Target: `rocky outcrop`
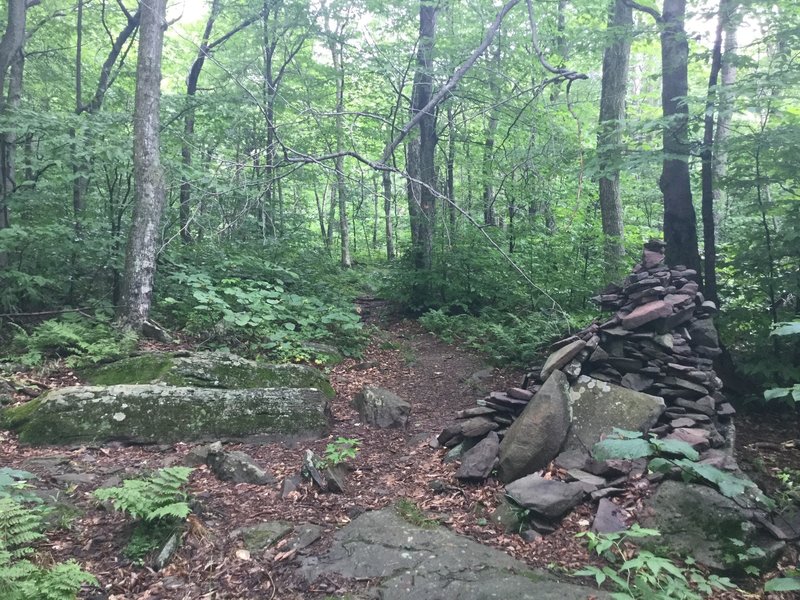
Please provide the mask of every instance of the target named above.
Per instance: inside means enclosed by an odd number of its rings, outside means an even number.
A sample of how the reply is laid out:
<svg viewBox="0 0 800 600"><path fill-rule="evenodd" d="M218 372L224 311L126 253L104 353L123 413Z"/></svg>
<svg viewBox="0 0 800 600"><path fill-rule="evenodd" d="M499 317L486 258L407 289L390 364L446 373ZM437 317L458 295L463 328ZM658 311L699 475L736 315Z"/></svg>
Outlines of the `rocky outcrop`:
<svg viewBox="0 0 800 600"><path fill-rule="evenodd" d="M379 387L365 386L353 399L352 404L364 421L381 428L400 428L406 426L411 410L411 405L391 391Z"/></svg>
<svg viewBox="0 0 800 600"><path fill-rule="evenodd" d="M713 568L729 570L739 570L749 565L761 568L772 563L785 544L765 535L753 521L755 511L743 507L733 500L706 486L676 481L665 481L647 503L643 513L642 526L659 530L661 535L654 539L642 541L642 545L666 547L672 552L681 555L691 554L698 562Z"/></svg>
<svg viewBox="0 0 800 600"><path fill-rule="evenodd" d="M130 443L169 443L184 441L219 439L261 442L275 439L319 437L327 432L329 425L328 399L319 389L255 389L233 390L155 385L116 385L112 386L75 386L52 391L19 407L4 410L0 416L0 426L16 430L22 443L35 445L99 443L117 440Z"/></svg>
<svg viewBox="0 0 800 600"><path fill-rule="evenodd" d="M80 374L91 385L150 384L163 384L172 386L230 389L271 388L316 388L329 397L333 397L334 391L324 374L310 366L293 364L267 364L249 360L226 352L207 352L187 353L149 353L124 359L107 364L81 370Z"/></svg>
<svg viewBox="0 0 800 600"><path fill-rule="evenodd" d="M309 581L332 575L350 579L376 579L377 595L384 600L480 600L490 598L512 598L520 600L584 600L589 597L608 598L604 592L572 583L543 571L534 570L503 552L480 544L441 527L423 528L408 523L391 508L362 514L336 533L333 544L328 553L303 565L302 572Z"/></svg>

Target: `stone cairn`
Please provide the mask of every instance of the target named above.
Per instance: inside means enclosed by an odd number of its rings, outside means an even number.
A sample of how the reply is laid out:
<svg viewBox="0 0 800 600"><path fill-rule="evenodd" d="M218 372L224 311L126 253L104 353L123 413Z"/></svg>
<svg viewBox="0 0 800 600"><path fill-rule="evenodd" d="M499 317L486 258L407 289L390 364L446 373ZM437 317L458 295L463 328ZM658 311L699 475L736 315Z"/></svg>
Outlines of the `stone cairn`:
<svg viewBox="0 0 800 600"><path fill-rule="evenodd" d="M544 364L528 373L521 387L492 392L477 402L478 406L457 412L457 421L446 428L437 438L439 444L451 448L465 442L470 446L493 430L502 440L508 428L536 396L543 383L555 370L561 370L573 383L582 375L663 398L667 405L658 425L649 430L660 435L671 433L695 446L720 448L728 444L726 427L716 427L721 422L726 423L735 411L721 392L722 382L713 369L713 359L721 353L717 332L712 317L718 310L713 302L705 300L696 281L697 272L681 265L671 268L664 264L664 242L652 240L645 245L642 260L621 285L611 284L593 299L604 311L615 311L614 316L602 323L595 322L575 334L554 343L551 347L552 352Z"/></svg>
<svg viewBox="0 0 800 600"><path fill-rule="evenodd" d="M528 374L520 387L491 393L477 402L477 406L457 412L455 421L443 430L434 444L451 448L445 460L462 460L456 478L467 481L481 481L497 467L500 479L512 489L522 478L547 467L554 458L586 492L599 492L618 481L599 480L595 475L607 475L608 465L592 468L591 446L615 427L653 433L663 437L685 441L702 453L702 458L720 467L732 464L731 452L733 431L731 416L736 412L721 393L722 383L713 368L713 358L721 353L718 336L712 317L717 312L714 303L705 300L699 289L696 272L681 265L670 268L665 264L664 243L653 239L644 246L642 259L620 285L612 284L593 300L605 311L614 311L614 315L604 322L597 322L554 344L545 363ZM613 402L595 396L582 403L578 400L589 389L589 393L613 395ZM595 422L602 421L602 431ZM609 409L600 406L604 400Z"/></svg>

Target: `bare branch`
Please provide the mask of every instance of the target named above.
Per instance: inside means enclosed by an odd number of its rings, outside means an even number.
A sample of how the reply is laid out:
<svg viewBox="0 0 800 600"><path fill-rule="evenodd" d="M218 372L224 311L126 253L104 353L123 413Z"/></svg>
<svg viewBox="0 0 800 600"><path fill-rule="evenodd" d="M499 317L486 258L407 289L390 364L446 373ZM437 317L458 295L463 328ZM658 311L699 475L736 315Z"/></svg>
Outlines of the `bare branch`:
<svg viewBox="0 0 800 600"><path fill-rule="evenodd" d="M639 3L634 0L624 0L625 4L634 9L648 14L658 23L662 23L663 19L662 15L654 8L643 5Z"/></svg>
<svg viewBox="0 0 800 600"><path fill-rule="evenodd" d="M481 43L469 57L462 63L448 80L421 110L416 113L401 129L397 136L387 145L381 160L384 164L388 161L394 151L426 114L430 114L442 100L450 94L464 76L482 55L492 42L506 14L520 2L520 0L509 0L498 12L493 22L486 32Z"/></svg>

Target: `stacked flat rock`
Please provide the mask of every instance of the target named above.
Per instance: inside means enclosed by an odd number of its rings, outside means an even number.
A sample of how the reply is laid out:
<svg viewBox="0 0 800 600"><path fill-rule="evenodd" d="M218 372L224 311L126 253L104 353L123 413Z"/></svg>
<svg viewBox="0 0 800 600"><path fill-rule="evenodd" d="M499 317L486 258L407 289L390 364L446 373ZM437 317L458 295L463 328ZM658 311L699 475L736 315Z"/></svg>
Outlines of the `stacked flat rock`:
<svg viewBox="0 0 800 600"><path fill-rule="evenodd" d="M502 440L507 429L530 402L536 403L536 395L544 382L556 371L562 371L573 385L581 375L664 399L666 408L651 431L665 437L685 440L700 451L726 447L732 443L727 438L728 424L735 411L722 394L722 382L713 369L713 359L721 353L717 331L712 318L716 311L715 303L705 300L698 287L697 272L682 265L670 267L665 264L664 242L652 240L644 246L642 259L620 285L612 284L593 299L604 311L614 311L613 316L603 322L597 321L580 331L553 344L549 356L543 365L529 373L521 387L492 393L477 402L478 406L460 411L456 416L457 420L442 432L436 441L443 446L467 451L492 430Z"/></svg>

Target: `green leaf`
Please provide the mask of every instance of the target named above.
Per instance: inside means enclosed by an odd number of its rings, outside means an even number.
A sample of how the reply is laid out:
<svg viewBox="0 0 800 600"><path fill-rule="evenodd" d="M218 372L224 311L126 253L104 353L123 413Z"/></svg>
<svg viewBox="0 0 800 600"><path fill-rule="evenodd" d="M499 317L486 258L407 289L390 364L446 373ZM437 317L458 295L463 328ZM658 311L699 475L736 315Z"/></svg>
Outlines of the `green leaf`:
<svg viewBox="0 0 800 600"><path fill-rule="evenodd" d="M783 336L792 335L796 335L800 334L800 321L796 321L794 322L778 323L770 334L771 335Z"/></svg>
<svg viewBox="0 0 800 600"><path fill-rule="evenodd" d="M650 456L654 453L654 449L649 441L639 438L637 439L609 439L603 440L594 445L592 449L592 456L597 460L605 460L618 459L631 460Z"/></svg>
<svg viewBox="0 0 800 600"><path fill-rule="evenodd" d="M789 388L772 388L764 391L764 398L767 402L775 399L782 398L788 395L793 391Z"/></svg>
<svg viewBox="0 0 800 600"><path fill-rule="evenodd" d="M800 578L787 578L775 578L766 582L764 589L767 592L800 591Z"/></svg>
<svg viewBox="0 0 800 600"><path fill-rule="evenodd" d="M691 445L684 441L675 439L653 439L651 442L658 452L665 454L672 454L681 455L693 461L699 460L700 456L699 454Z"/></svg>

